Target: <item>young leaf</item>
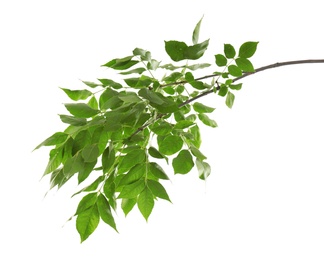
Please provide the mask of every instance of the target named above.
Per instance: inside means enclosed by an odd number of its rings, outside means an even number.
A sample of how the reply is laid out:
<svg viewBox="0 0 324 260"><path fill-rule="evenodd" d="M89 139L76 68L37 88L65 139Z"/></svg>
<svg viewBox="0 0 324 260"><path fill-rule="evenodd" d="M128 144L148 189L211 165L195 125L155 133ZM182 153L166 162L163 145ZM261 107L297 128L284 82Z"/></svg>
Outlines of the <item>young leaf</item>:
<svg viewBox="0 0 324 260"><path fill-rule="evenodd" d="M162 154L166 155L170 155L174 154L179 151L180 151L183 145L183 141L181 137L172 135L168 135L162 142L158 144L159 146L159 150Z"/></svg>
<svg viewBox="0 0 324 260"><path fill-rule="evenodd" d="M193 168L194 164L191 153L187 150L181 150L177 156L173 159L172 164L174 171L175 175L177 173L184 174L188 173Z"/></svg>
<svg viewBox="0 0 324 260"><path fill-rule="evenodd" d="M215 109L215 108L210 107L198 102L195 102L193 105L194 110L199 113L210 113L214 111Z"/></svg>
<svg viewBox="0 0 324 260"><path fill-rule="evenodd" d="M162 199L167 200L171 202L171 201L165 189L162 185L162 184L156 181L152 180L148 180L147 183L148 187L154 196L158 197Z"/></svg>
<svg viewBox="0 0 324 260"><path fill-rule="evenodd" d="M81 118L88 118L94 116L99 113L99 110L96 110L92 108L88 105L84 103L69 103L65 104L66 109L73 115L76 117Z"/></svg>
<svg viewBox="0 0 324 260"><path fill-rule="evenodd" d="M198 114L198 117L201 121L203 123L206 125L214 128L217 127L217 123L213 120L208 117L207 115L203 114Z"/></svg>
<svg viewBox="0 0 324 260"><path fill-rule="evenodd" d="M141 213L146 220L147 221L153 209L154 205L154 201L152 193L149 188L146 187L140 194L138 197L137 202L138 207Z"/></svg>
<svg viewBox="0 0 324 260"><path fill-rule="evenodd" d="M235 59L236 64L242 71L247 72L254 72L254 68L252 64L248 59L239 57L240 58Z"/></svg>
<svg viewBox="0 0 324 260"><path fill-rule="evenodd" d="M220 67L228 65L227 64L227 59L224 55L220 54L216 54L218 55L215 55L215 59L216 65Z"/></svg>
<svg viewBox="0 0 324 260"><path fill-rule="evenodd" d="M211 171L211 168L209 164L198 159L196 161L196 165L198 170L199 178L203 180L207 180L205 179L210 175Z"/></svg>
<svg viewBox="0 0 324 260"><path fill-rule="evenodd" d="M240 46L239 53L239 57L244 58L249 58L253 56L256 51L258 43L259 42L245 42Z"/></svg>
<svg viewBox="0 0 324 260"><path fill-rule="evenodd" d="M99 224L100 218L97 205L96 204L91 207L85 211L79 214L76 220L76 227L81 239L81 243L87 239L95 230Z"/></svg>
<svg viewBox="0 0 324 260"><path fill-rule="evenodd" d="M224 44L224 53L227 58L231 59L235 57L236 53L235 48L230 44Z"/></svg>
<svg viewBox="0 0 324 260"><path fill-rule="evenodd" d="M193 30L192 40L193 44L197 44L199 39L200 28L203 17L202 17L196 25L194 31Z"/></svg>
<svg viewBox="0 0 324 260"><path fill-rule="evenodd" d="M97 205L99 213L100 216L103 221L114 229L118 232L116 226L114 219L112 215L111 210L109 203L106 198L103 194L101 194L98 196Z"/></svg>
<svg viewBox="0 0 324 260"><path fill-rule="evenodd" d="M235 96L232 92L228 91L225 102L228 107L231 108L232 108L233 104L234 104Z"/></svg>
<svg viewBox="0 0 324 260"><path fill-rule="evenodd" d="M38 149L42 146L48 146L57 145L65 142L69 136L68 134L61 132L57 132L51 136L38 145L34 150Z"/></svg>
<svg viewBox="0 0 324 260"><path fill-rule="evenodd" d="M89 92L91 91L85 89L83 90L72 90L64 88L61 88L68 96L71 99L75 101L81 100L85 100L86 99L93 94L91 93L93 92Z"/></svg>

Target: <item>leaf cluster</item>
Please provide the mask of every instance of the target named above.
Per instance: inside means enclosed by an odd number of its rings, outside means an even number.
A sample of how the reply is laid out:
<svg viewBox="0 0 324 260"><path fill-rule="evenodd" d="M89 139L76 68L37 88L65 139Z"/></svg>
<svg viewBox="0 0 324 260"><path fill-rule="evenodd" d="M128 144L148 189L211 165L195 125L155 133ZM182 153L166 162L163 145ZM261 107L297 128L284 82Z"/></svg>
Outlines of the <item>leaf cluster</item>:
<svg viewBox="0 0 324 260"><path fill-rule="evenodd" d="M194 28L191 45L180 41L165 41L165 50L173 62L166 64L152 58L150 51L135 47L131 55L121 58L116 58L102 65L119 73L122 79L120 83L111 79L101 78L95 82L83 81L85 85L83 89L74 90L61 88L73 102L64 104L68 113L59 115L62 122L68 126L63 131L55 133L38 145L35 149L45 146L51 146L48 163L45 169L44 175L50 175L50 188L60 188L74 176L82 188L72 196L83 194L75 213L76 227L82 242L94 232L101 220L117 231L114 215L119 205L126 216L136 206L147 221L152 211L156 201L160 199L171 201L163 184L170 179L162 166L168 164L172 167L174 174L188 174L195 166L200 179L204 180L211 174L211 168L201 150L201 136L200 129L201 123L210 127L217 127L217 122L209 115L216 109L195 100L207 91L212 91L225 98L226 105L231 108L235 97L232 91L241 89L242 84L234 84L232 80L246 72L253 72L254 68L249 59L256 52L257 42L247 42L241 45L238 51L230 44L224 44L224 53L215 55L215 63L222 71L214 73L210 83L194 77L195 70L208 68L212 64L202 63L191 63L203 56L209 45L209 39L199 43L200 20ZM154 77L156 70L163 70L165 74L160 80Z"/></svg>

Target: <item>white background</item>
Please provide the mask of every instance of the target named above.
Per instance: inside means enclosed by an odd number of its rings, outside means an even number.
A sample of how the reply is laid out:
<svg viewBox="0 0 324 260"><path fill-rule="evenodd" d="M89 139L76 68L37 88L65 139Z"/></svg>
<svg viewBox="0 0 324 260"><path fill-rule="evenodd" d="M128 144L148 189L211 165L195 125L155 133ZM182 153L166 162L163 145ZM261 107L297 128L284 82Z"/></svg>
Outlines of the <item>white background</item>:
<svg viewBox="0 0 324 260"><path fill-rule="evenodd" d="M177 40L191 43L192 30L203 14L200 40L210 39L210 45L203 61L212 63L214 55L222 52L224 43L231 43L238 48L244 41L259 41L258 51L252 60L255 68L277 62L297 59L324 58L323 17L321 1L204 1L141 1L48 1L0 1L0 16L1 140L1 186L0 190L1 208L1 259L205 259L324 259L324 188L323 88L324 64L289 66L266 71L244 78L242 90L237 93L233 109L226 108L224 100L216 96L209 96L200 101L218 107L212 115L219 125L216 129L203 128L203 151L212 167L212 173L206 184L199 179L195 170L184 176L170 174L172 182L166 185L173 204L159 200L147 224L136 209L125 218L120 211L116 217L119 234L103 223L88 240L81 244L73 221L64 224L74 212L79 198L69 198L79 188L74 180L58 192L52 191L44 198L49 186L48 178L40 179L47 162L49 149L44 148L32 153L33 148L50 135L65 128L57 115L66 112L63 103L68 101L64 93L58 87L80 89L84 86L79 79L93 81L97 78L112 76L101 65L112 59L129 55L135 47L151 50L153 58L166 63L170 61L164 52L164 40ZM212 72L207 69L198 76Z"/></svg>

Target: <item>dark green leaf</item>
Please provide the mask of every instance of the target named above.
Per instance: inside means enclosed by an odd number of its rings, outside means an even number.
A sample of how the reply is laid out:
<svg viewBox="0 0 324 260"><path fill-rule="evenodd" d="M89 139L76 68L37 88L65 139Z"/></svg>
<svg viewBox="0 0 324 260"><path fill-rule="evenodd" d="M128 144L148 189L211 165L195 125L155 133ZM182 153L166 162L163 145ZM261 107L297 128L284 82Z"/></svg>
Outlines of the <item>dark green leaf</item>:
<svg viewBox="0 0 324 260"><path fill-rule="evenodd" d="M193 105L194 110L199 113L210 113L214 111L215 109L215 108L210 107L198 102L195 102Z"/></svg>
<svg viewBox="0 0 324 260"><path fill-rule="evenodd" d="M174 72L168 76L163 78L163 81L167 83L171 83L175 82L179 79L183 77L183 74L179 72Z"/></svg>
<svg viewBox="0 0 324 260"><path fill-rule="evenodd" d="M117 107L123 103L118 97L118 92L109 88L108 88L100 95L99 100L99 107L102 109L114 108Z"/></svg>
<svg viewBox="0 0 324 260"><path fill-rule="evenodd" d="M174 171L174 173L186 174L187 173L193 168L194 164L191 153L187 150L181 150L177 156L173 159L172 164Z"/></svg>
<svg viewBox="0 0 324 260"><path fill-rule="evenodd" d="M100 220L98 209L96 204L95 204L87 210L79 214L76 220L76 227L81 239L81 243L84 241L94 232L98 225Z"/></svg>
<svg viewBox="0 0 324 260"><path fill-rule="evenodd" d="M140 194L138 197L137 202L138 207L143 216L146 220L147 221L153 209L154 205L154 201L153 196L151 190L146 187Z"/></svg>
<svg viewBox="0 0 324 260"><path fill-rule="evenodd" d="M162 142L158 144L159 146L159 150L162 154L166 155L170 155L174 154L179 151L182 147L183 145L183 141L181 137L172 135L168 135Z"/></svg>
<svg viewBox="0 0 324 260"><path fill-rule="evenodd" d="M164 104L166 102L158 95L161 93L157 93L148 89L144 88L138 92L139 96L140 96L146 99L155 104L160 105Z"/></svg>
<svg viewBox="0 0 324 260"><path fill-rule="evenodd" d="M78 153L73 156L73 157L67 159L64 165L63 170L65 175L70 176L71 176L76 173L83 169L84 165L84 162L80 153Z"/></svg>
<svg viewBox="0 0 324 260"><path fill-rule="evenodd" d="M196 161L196 165L198 170L199 178L203 180L207 180L205 179L210 175L211 171L211 168L209 164L205 162L201 161L198 158Z"/></svg>
<svg viewBox="0 0 324 260"><path fill-rule="evenodd" d="M165 158L156 148L152 147L151 146L148 150L149 154L154 158L161 159Z"/></svg>
<svg viewBox="0 0 324 260"><path fill-rule="evenodd" d="M121 207L126 217L131 210L132 210L135 205L137 201L136 199L122 199Z"/></svg>
<svg viewBox="0 0 324 260"><path fill-rule="evenodd" d="M112 215L111 210L109 203L106 198L103 194L100 194L98 197L97 203L99 214L101 218L105 223L109 225L118 232L116 226L114 219Z"/></svg>
<svg viewBox="0 0 324 260"><path fill-rule="evenodd" d="M65 105L66 109L73 115L80 118L88 118L97 115L99 112L99 110L96 110L92 108L88 105L84 103L68 103L66 104Z"/></svg>
<svg viewBox="0 0 324 260"><path fill-rule="evenodd" d="M236 53L235 48L230 44L224 44L224 53L227 58L231 59L235 57Z"/></svg>
<svg viewBox="0 0 324 260"><path fill-rule="evenodd" d="M145 187L145 180L143 179L141 179L137 181L128 185L123 186L123 188L120 193L118 197L119 198L126 198L131 199L136 197L142 192Z"/></svg>
<svg viewBox="0 0 324 260"><path fill-rule="evenodd" d="M222 85L219 90L218 93L218 95L223 97L226 96L226 95L228 91L228 87L226 85Z"/></svg>
<svg viewBox="0 0 324 260"><path fill-rule="evenodd" d="M197 44L190 46L185 50L184 54L186 59L195 60L196 60L202 57L205 52L206 51L209 44L209 40L207 40L201 43Z"/></svg>
<svg viewBox="0 0 324 260"><path fill-rule="evenodd" d="M142 99L138 97L138 95L134 92L121 92L120 94L119 92L118 98L127 103L134 103L141 102L142 100Z"/></svg>
<svg viewBox="0 0 324 260"><path fill-rule="evenodd" d="M162 185L162 184L156 181L152 180L148 180L147 183L148 187L154 196L158 197L162 199L167 200L171 202L171 201L165 189Z"/></svg>
<svg viewBox="0 0 324 260"><path fill-rule="evenodd" d="M185 75L185 78L191 86L197 89L202 90L206 88L205 84L204 83L200 81L196 81L193 76L191 72L187 72Z"/></svg>
<svg viewBox="0 0 324 260"><path fill-rule="evenodd" d="M249 58L253 56L256 51L258 43L259 42L245 42L240 46L239 53L239 57L244 58Z"/></svg>
<svg viewBox="0 0 324 260"><path fill-rule="evenodd" d="M95 166L97 162L97 160L96 160L92 162L84 163L84 164L81 170L79 170L78 177L78 184L79 184L85 180L90 174L94 169Z"/></svg>
<svg viewBox="0 0 324 260"><path fill-rule="evenodd" d="M137 164L138 164L144 161L146 157L146 154L144 150L140 149L135 149L126 154L120 163L118 168L118 172L121 173L128 171L130 169Z"/></svg>
<svg viewBox="0 0 324 260"><path fill-rule="evenodd" d="M248 59L239 57L240 58L235 59L235 61L237 65L242 71L247 72L253 72L255 71L253 66L251 62Z"/></svg>
<svg viewBox="0 0 324 260"><path fill-rule="evenodd" d="M240 68L235 65L230 65L229 67L228 65L228 70L229 74L235 77L241 76L242 74L242 72Z"/></svg>
<svg viewBox="0 0 324 260"><path fill-rule="evenodd" d="M232 107L234 103L235 95L229 91L228 91L225 102L228 107L231 108L232 108Z"/></svg>
<svg viewBox="0 0 324 260"><path fill-rule="evenodd" d="M114 59L103 65L102 66L110 67L111 68L117 70L124 70L129 68L133 66L139 62L137 61L132 60L133 56L127 56L127 57L119 59Z"/></svg>
<svg viewBox="0 0 324 260"><path fill-rule="evenodd" d="M180 61L186 59L185 52L188 48L187 44L183 42L175 41L165 41L165 49L170 58L174 61Z"/></svg>
<svg viewBox="0 0 324 260"><path fill-rule="evenodd" d="M216 54L218 55L215 55L215 59L216 65L220 67L228 65L227 64L227 59L224 55L220 54Z"/></svg>
<svg viewBox="0 0 324 260"><path fill-rule="evenodd" d="M129 86L136 89L145 88L152 84L154 80L147 76L143 75L139 78L132 78L124 79L125 83Z"/></svg>
<svg viewBox="0 0 324 260"><path fill-rule="evenodd" d="M104 151L102 155L102 161L103 173L106 173L110 171L113 166L115 162L115 151L112 145L109 145Z"/></svg>
<svg viewBox="0 0 324 260"><path fill-rule="evenodd" d="M215 128L213 127L217 127L217 123L213 120L208 117L207 115L203 114L198 114L198 117L201 121L202 122L206 125Z"/></svg>
<svg viewBox="0 0 324 260"><path fill-rule="evenodd" d="M65 142L69 136L68 134L61 132L57 132L51 136L38 145L34 150L35 150L41 147L42 146L49 146L61 144Z"/></svg>
<svg viewBox="0 0 324 260"><path fill-rule="evenodd" d="M90 144L91 140L91 133L87 130L82 130L84 131L80 131L75 137L73 141L72 150L72 155L76 154L76 153L82 149L87 145Z"/></svg>
<svg viewBox="0 0 324 260"><path fill-rule="evenodd" d="M193 125L194 123L194 122L187 120L181 120L179 121L175 124L174 129L185 129Z"/></svg>
<svg viewBox="0 0 324 260"><path fill-rule="evenodd" d="M203 17L202 17L196 25L194 31L193 30L192 40L193 44L197 44L199 39L200 28Z"/></svg>

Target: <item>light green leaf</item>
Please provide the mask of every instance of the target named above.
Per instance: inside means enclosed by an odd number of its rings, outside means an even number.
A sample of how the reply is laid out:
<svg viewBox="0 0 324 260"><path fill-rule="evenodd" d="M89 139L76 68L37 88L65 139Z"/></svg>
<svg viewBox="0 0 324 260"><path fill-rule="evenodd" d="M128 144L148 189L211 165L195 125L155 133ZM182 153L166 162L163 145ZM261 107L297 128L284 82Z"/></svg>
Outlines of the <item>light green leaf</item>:
<svg viewBox="0 0 324 260"><path fill-rule="evenodd" d="M233 104L234 104L235 96L232 92L228 91L225 102L228 107L231 108L232 108Z"/></svg>
<svg viewBox="0 0 324 260"><path fill-rule="evenodd" d="M77 207L77 209L75 215L77 215L85 211L94 205L96 205L95 204L97 200L97 194L98 193L94 192L86 195L82 198Z"/></svg>
<svg viewBox="0 0 324 260"><path fill-rule="evenodd" d="M199 38L200 28L203 17L202 17L196 25L194 31L193 30L192 40L193 44L197 44L199 40Z"/></svg>
<svg viewBox="0 0 324 260"><path fill-rule="evenodd" d="M102 194L101 194L98 196L97 205L99 213L100 216L103 221L114 229L118 232L117 230L115 221L112 215L110 206L108 201L104 195Z"/></svg>
<svg viewBox="0 0 324 260"><path fill-rule="evenodd" d="M131 210L132 210L135 205L137 201L137 199L133 199L135 198L131 199L122 199L121 207L125 215L126 217Z"/></svg>
<svg viewBox="0 0 324 260"><path fill-rule="evenodd" d="M102 84L98 83L91 82L87 81L82 81L84 84L92 88L94 88L98 86L102 86Z"/></svg>
<svg viewBox="0 0 324 260"><path fill-rule="evenodd" d="M165 155L170 155L174 154L179 151L182 147L183 145L183 141L181 137L172 135L168 135L161 143L158 143L160 152Z"/></svg>
<svg viewBox="0 0 324 260"><path fill-rule="evenodd" d="M99 223L100 219L98 208L96 204L91 207L85 211L79 214L76 220L76 227L81 239L81 243L87 239L95 230L97 227Z"/></svg>
<svg viewBox="0 0 324 260"><path fill-rule="evenodd" d="M145 70L146 72L146 69L141 67L139 68L134 69L127 71L118 73L122 75L137 74L142 74Z"/></svg>
<svg viewBox="0 0 324 260"><path fill-rule="evenodd" d="M59 115L62 122L65 123L75 126L82 126L86 124L87 122L88 121L84 118L80 118L68 115Z"/></svg>
<svg viewBox="0 0 324 260"><path fill-rule="evenodd" d="M85 89L83 90L72 90L64 88L61 88L68 96L71 99L75 101L81 100L85 100L86 99L93 94L91 93L93 92L89 92L91 91Z"/></svg>
<svg viewBox="0 0 324 260"><path fill-rule="evenodd" d="M140 149L135 149L126 154L120 163L118 169L118 173L123 173L127 171L137 164L138 164L144 161L146 157L146 154L144 150Z"/></svg>
<svg viewBox="0 0 324 260"><path fill-rule="evenodd" d="M52 149L50 152L50 158L46 168L44 172L44 176L45 175L52 172L58 168L62 162L63 152L63 150L61 146L60 148L56 149Z"/></svg>
<svg viewBox="0 0 324 260"><path fill-rule="evenodd" d="M202 141L201 138L201 136L199 128L196 124L195 126L191 127L188 132L193 135L193 139L191 140L190 141L193 145L199 149Z"/></svg>
<svg viewBox="0 0 324 260"><path fill-rule="evenodd" d="M193 168L194 164L191 153L187 150L181 150L177 156L173 159L172 164L174 171L175 175L177 173L184 174L188 173Z"/></svg>
<svg viewBox="0 0 324 260"><path fill-rule="evenodd" d="M133 92L122 92L118 94L118 98L123 101L127 103L135 103L143 101L141 100L143 99L139 98L137 94Z"/></svg>
<svg viewBox="0 0 324 260"><path fill-rule="evenodd" d="M103 182L104 178L103 176L99 176L96 180L89 185L80 190L72 195L71 197L75 197L73 196L80 194L82 192L87 192L94 191L98 188L99 184Z"/></svg>
<svg viewBox="0 0 324 260"><path fill-rule="evenodd" d="M68 103L66 104L65 105L66 109L73 115L79 118L88 118L97 115L99 112L99 110L94 109L89 106L88 104L82 103Z"/></svg>
<svg viewBox="0 0 324 260"><path fill-rule="evenodd" d="M210 175L211 171L211 168L209 164L198 159L196 161L196 165L198 170L199 178L203 180L207 180L205 179Z"/></svg>
<svg viewBox="0 0 324 260"><path fill-rule="evenodd" d="M242 83L238 83L240 84L233 84L229 85L229 88L235 90L240 90L242 87Z"/></svg>
<svg viewBox="0 0 324 260"><path fill-rule="evenodd" d="M111 87L115 89L121 89L122 87L122 85L121 84L114 81L110 79L98 79L102 84L103 86L107 86Z"/></svg>
<svg viewBox="0 0 324 260"><path fill-rule="evenodd" d="M202 161L206 159L208 158L204 155L204 153L203 155L199 149L193 146L190 146L190 150L193 155L197 158Z"/></svg>
<svg viewBox="0 0 324 260"><path fill-rule="evenodd" d="M137 202L138 207L143 216L146 220L147 221L153 209L154 205L154 201L153 196L151 190L146 187L140 194L138 197Z"/></svg>
<svg viewBox="0 0 324 260"><path fill-rule="evenodd" d="M119 198L126 198L131 199L136 197L142 192L145 187L145 181L143 178L135 182L128 185L125 185L121 191L118 197Z"/></svg>
<svg viewBox="0 0 324 260"><path fill-rule="evenodd" d="M118 186L122 186L125 185L130 184L140 179L146 174L147 168L147 167L146 163L140 163L131 168L128 173L124 175L118 184Z"/></svg>
<svg viewBox="0 0 324 260"><path fill-rule="evenodd" d="M224 53L227 58L231 59L235 57L236 53L235 48L230 44L224 44Z"/></svg>
<svg viewBox="0 0 324 260"><path fill-rule="evenodd" d="M215 109L215 108L210 107L198 102L195 102L193 105L194 110L199 113L210 113L214 111Z"/></svg>
<svg viewBox="0 0 324 260"><path fill-rule="evenodd" d="M103 65L101 66L109 67L116 70L124 70L129 68L133 66L139 62L137 61L135 61L131 59L135 56L128 56L123 58L118 59L114 59Z"/></svg>
<svg viewBox="0 0 324 260"><path fill-rule="evenodd" d="M148 188L149 188L153 195L162 199L167 200L171 202L171 201L165 189L162 185L162 184L156 181L152 180L148 180L147 183Z"/></svg>
<svg viewBox="0 0 324 260"><path fill-rule="evenodd" d="M159 121L152 125L151 129L155 134L164 136L165 135L169 134L172 131L173 127L171 124L163 120L161 121Z"/></svg>
<svg viewBox="0 0 324 260"><path fill-rule="evenodd" d="M212 64L204 63L200 63L202 64L198 64L188 65L190 66L186 65L184 67L186 68L195 71L193 70L202 69L208 67L212 66L210 65Z"/></svg>
<svg viewBox="0 0 324 260"><path fill-rule="evenodd" d="M51 136L38 145L34 150L38 149L42 146L49 146L61 144L65 142L69 136L68 134L61 132L57 132Z"/></svg>
<svg viewBox="0 0 324 260"><path fill-rule="evenodd" d="M255 71L253 66L251 62L248 59L239 57L240 58L235 59L236 64L242 71L247 72L253 72Z"/></svg>
<svg viewBox="0 0 324 260"><path fill-rule="evenodd" d="M249 58L253 56L256 51L258 43L259 42L245 42L240 46L239 53L239 57L244 58Z"/></svg>
<svg viewBox="0 0 324 260"><path fill-rule="evenodd" d="M228 70L229 74L235 77L237 77L242 76L242 72L240 68L238 66L234 65L230 65L229 67L228 65Z"/></svg>
<svg viewBox="0 0 324 260"><path fill-rule="evenodd" d="M213 120L208 117L207 115L203 114L198 114L198 117L201 121L202 122L206 125L214 128L217 127L217 123Z"/></svg>
<svg viewBox="0 0 324 260"><path fill-rule="evenodd" d="M157 178L167 180L169 180L169 178L162 168L156 163L155 162L151 162L149 166L149 169L152 174Z"/></svg>
<svg viewBox="0 0 324 260"><path fill-rule="evenodd" d="M222 67L227 65L227 59L224 55L220 54L216 54L218 55L215 55L215 61L217 66Z"/></svg>

